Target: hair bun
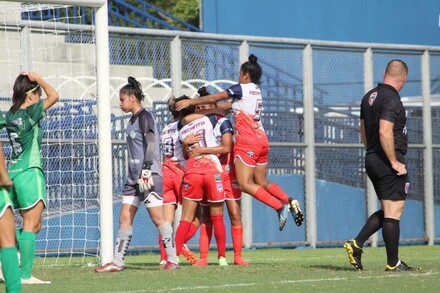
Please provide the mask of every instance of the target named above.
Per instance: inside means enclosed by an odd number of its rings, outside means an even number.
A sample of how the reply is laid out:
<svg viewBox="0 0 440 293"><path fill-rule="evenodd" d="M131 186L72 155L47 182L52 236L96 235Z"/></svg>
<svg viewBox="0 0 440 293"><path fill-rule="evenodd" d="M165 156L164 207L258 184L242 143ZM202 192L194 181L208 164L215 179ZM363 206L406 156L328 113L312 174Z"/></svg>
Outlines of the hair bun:
<svg viewBox="0 0 440 293"><path fill-rule="evenodd" d="M253 54L251 54L248 58L249 62L252 63L257 63L257 57Z"/></svg>
<svg viewBox="0 0 440 293"><path fill-rule="evenodd" d="M206 90L208 89L204 86L200 87L197 91L197 93L198 93L200 97L205 96L211 94Z"/></svg>

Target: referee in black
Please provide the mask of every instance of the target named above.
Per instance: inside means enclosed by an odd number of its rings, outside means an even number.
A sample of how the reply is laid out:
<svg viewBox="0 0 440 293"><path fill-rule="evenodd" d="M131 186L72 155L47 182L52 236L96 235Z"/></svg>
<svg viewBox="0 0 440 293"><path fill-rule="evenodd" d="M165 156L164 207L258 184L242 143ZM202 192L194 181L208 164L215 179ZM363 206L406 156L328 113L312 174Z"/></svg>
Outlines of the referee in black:
<svg viewBox="0 0 440 293"><path fill-rule="evenodd" d="M384 242L386 247L387 261L386 271L407 271L416 269L409 266L399 258L398 253L400 233L400 219L403 212L409 186L405 160L404 156L407 151L407 140L406 117L405 109L401 101L399 92L407 81L408 66L400 60L391 60L385 69L383 83L379 83L377 87L369 91L363 98L361 103L360 130L362 141L366 148L365 165L368 176L371 180L381 204L381 209L371 215L355 239L349 240L343 245L347 252L350 263L359 270L363 269L361 261L363 243L373 234L381 228Z"/></svg>

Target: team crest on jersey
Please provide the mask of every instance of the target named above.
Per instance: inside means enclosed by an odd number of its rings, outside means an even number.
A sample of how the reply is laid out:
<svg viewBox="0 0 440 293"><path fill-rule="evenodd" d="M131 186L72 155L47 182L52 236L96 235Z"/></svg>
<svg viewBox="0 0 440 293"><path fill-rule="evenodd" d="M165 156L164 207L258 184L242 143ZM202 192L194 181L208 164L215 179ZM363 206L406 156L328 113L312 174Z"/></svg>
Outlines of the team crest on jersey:
<svg viewBox="0 0 440 293"><path fill-rule="evenodd" d="M377 96L377 91L375 92L373 92L370 96L368 101L370 106L373 104Z"/></svg>
<svg viewBox="0 0 440 293"><path fill-rule="evenodd" d="M247 154L249 157L253 157L254 153L253 151L249 150L248 152L247 150Z"/></svg>
<svg viewBox="0 0 440 293"><path fill-rule="evenodd" d="M11 123L17 126L22 126L23 124L23 120L22 118L18 118L18 119L11 121Z"/></svg>
<svg viewBox="0 0 440 293"><path fill-rule="evenodd" d="M186 190L189 188L189 184L186 183L182 183L182 188Z"/></svg>

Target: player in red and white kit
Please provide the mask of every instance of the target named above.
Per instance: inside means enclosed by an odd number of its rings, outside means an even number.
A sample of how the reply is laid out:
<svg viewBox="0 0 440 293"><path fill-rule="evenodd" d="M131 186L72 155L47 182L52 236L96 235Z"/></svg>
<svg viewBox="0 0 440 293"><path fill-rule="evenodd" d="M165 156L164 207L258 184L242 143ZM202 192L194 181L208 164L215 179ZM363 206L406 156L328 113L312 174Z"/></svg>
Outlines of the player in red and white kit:
<svg viewBox="0 0 440 293"><path fill-rule="evenodd" d="M179 137L183 144L183 149L184 155L188 156L187 167L185 171L182 187L182 213L181 220L176 232L176 251L178 255L180 254L183 244L189 232L191 224L195 216L198 205L202 200L206 200L209 205L211 221L214 229L214 235L216 239L218 252L218 262L220 266L227 266L226 255L226 231L223 219L224 193L221 175L222 169L217 155L206 154L195 156L190 151L198 147L211 147L216 146L216 140L213 134L213 127L217 121L216 115L201 116L199 115L187 115L179 124ZM198 142L193 144L194 136Z"/></svg>
<svg viewBox="0 0 440 293"><path fill-rule="evenodd" d="M161 140L163 156L162 170L163 176L163 208L167 221L172 225L174 221L177 206L182 203L181 192L181 186L186 165L186 161L183 156L181 143L179 139L178 126L179 121L183 118L185 111L183 111L183 114L175 111L174 106L175 102L184 99L188 99L188 96L182 96L178 98L171 96L167 102L168 108L172 116L172 121L164 127L161 133ZM193 265L197 260L196 256L191 252L184 243L182 250L182 253L187 260ZM195 235L200 224L198 217L196 217L192 223L185 243ZM165 265L167 257L160 234L159 236L159 242L161 257L160 265Z"/></svg>
<svg viewBox="0 0 440 293"><path fill-rule="evenodd" d="M233 157L232 151L233 149L233 126L231 122L228 118L218 115L218 120L214 128L214 134L217 144L216 146L207 148L199 147L192 150L193 155L210 154L216 154L219 158L222 168L222 180L225 192L226 205L228 210L229 216L231 223L231 233L233 245L234 257L234 265L247 266L250 264L244 260L241 255L243 243L243 229L241 217L241 190L239 189L235 174L235 169L232 161ZM203 266L207 265L207 257L209 250L210 243L212 235L212 224L209 217L204 216L209 215L209 211L204 207L199 241L200 259L195 265L199 266ZM196 114L210 109L216 108L217 104L204 104L196 107ZM198 90L200 97L204 96L209 94L205 86Z"/></svg>
<svg viewBox="0 0 440 293"><path fill-rule="evenodd" d="M225 91L195 99L186 100L175 103L176 110L180 110L187 107L227 100L232 98L232 102L231 106L234 112L235 128L234 163L239 186L242 191L249 194L277 211L279 220L279 230L282 231L286 223L289 209L293 216L297 226L302 225L304 218L299 203L296 199L290 197L275 183L268 181L266 177L266 170L269 148L269 142L260 119L263 108L263 102L260 88L259 87L262 70L255 55L251 54L248 61L242 64L240 68L239 79L239 84L233 85Z"/></svg>

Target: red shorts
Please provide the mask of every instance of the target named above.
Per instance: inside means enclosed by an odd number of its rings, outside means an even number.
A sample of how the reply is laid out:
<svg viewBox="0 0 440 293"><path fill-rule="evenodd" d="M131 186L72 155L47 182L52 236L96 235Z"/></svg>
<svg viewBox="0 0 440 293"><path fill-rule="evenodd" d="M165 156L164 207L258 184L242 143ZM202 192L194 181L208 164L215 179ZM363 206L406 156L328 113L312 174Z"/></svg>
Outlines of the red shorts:
<svg viewBox="0 0 440 293"><path fill-rule="evenodd" d="M182 202L182 198L181 189L184 172L184 169L178 164L170 162L162 164L163 180L163 205L172 204L178 205L177 204Z"/></svg>
<svg viewBox="0 0 440 293"><path fill-rule="evenodd" d="M238 183L236 179L235 169L234 169L233 165L225 165L227 166L223 166L222 179L223 185L225 192L225 199L228 200L239 200L241 199L241 195L242 193L239 187Z"/></svg>
<svg viewBox="0 0 440 293"><path fill-rule="evenodd" d="M200 201L204 200L208 203L223 202L225 199L224 191L221 176L221 174L217 172L218 173L208 173L204 174L194 173L185 173L183 178L182 189L182 197L186 199L196 201Z"/></svg>
<svg viewBox="0 0 440 293"><path fill-rule="evenodd" d="M268 161L269 146L267 145L250 144L246 143L241 143L237 142L234 146L234 162L238 158L245 164L250 167L254 167L257 165L266 165Z"/></svg>

